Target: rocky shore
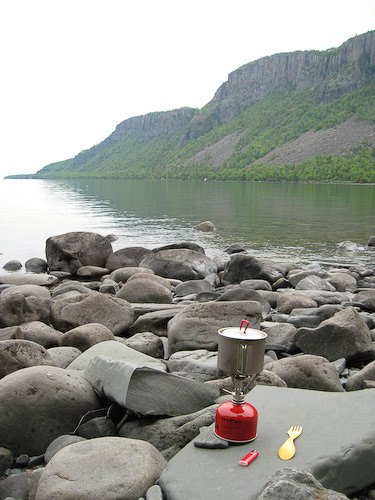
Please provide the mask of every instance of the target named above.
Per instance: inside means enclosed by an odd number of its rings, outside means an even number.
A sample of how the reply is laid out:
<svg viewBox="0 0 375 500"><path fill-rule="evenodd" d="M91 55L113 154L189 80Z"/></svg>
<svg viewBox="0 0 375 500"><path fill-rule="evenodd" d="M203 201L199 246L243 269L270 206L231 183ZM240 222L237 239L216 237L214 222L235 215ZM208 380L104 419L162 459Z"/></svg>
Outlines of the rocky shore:
<svg viewBox="0 0 375 500"><path fill-rule="evenodd" d="M226 447L228 443L214 440L211 429L218 404L231 387L231 380L217 369L217 332L219 328L238 325L244 319L267 334L264 369L256 379L248 382L247 391L262 401L261 386L296 397L292 389L299 389L307 399L324 395L327 406L338 394L366 394L367 422L361 422L361 407L356 408L360 430L358 446L352 456L338 447L336 461L331 471L335 480L314 477L310 470L280 463L280 470L270 474L261 490L249 494L248 499L318 498L342 500L348 498L375 500L375 439L369 443L365 431L375 429L375 374L375 258L373 266L312 264L305 266L259 259L235 244L223 251L225 258L209 258L202 247L190 242L183 242L154 249L130 247L113 252L111 237L88 232L74 232L49 238L46 242L46 260L32 258L24 264L14 261L6 263L0 281L0 500L139 500L178 500L192 497L180 488L176 464L195 459L199 449ZM340 472L350 465L353 459L351 483ZM370 237L368 245L375 252L375 237ZM214 230L209 222L196 230ZM212 498L218 498L215 485L211 484ZM333 424L327 421L326 433L331 431ZM181 450L189 443L189 451Z"/></svg>

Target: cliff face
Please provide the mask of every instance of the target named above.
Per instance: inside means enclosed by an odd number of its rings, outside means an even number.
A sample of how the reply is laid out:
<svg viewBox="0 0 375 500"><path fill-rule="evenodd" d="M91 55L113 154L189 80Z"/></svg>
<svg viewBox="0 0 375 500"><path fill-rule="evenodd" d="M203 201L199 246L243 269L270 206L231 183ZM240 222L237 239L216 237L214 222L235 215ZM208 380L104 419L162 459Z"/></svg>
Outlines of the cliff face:
<svg viewBox="0 0 375 500"><path fill-rule="evenodd" d="M327 101L358 89L375 69L375 30L365 34L349 40L340 47L323 52L311 51L278 54L260 59L245 65L229 74L227 81L220 86L211 102L193 119L190 127L183 138L182 142L198 137L207 126L207 121L213 126L224 123L230 119L250 105L264 98L272 92L292 86L298 91L306 88L319 89L321 101Z"/></svg>

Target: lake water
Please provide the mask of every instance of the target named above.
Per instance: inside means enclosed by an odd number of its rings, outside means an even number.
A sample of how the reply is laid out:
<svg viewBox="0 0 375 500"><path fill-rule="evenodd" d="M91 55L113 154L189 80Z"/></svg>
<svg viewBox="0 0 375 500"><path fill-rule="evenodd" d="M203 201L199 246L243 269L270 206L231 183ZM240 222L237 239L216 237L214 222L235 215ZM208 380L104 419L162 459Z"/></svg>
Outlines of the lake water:
<svg viewBox="0 0 375 500"><path fill-rule="evenodd" d="M81 180L11 180L1 179L0 184L0 265L14 258L23 262L32 257L45 258L45 241L50 236L72 231L94 231L103 235L115 234L119 239L112 243L114 250L131 246L151 248L182 241L193 241L204 247L208 255L222 255L225 248L234 243L240 244L251 254L278 260L305 263L314 261L375 264L375 252L365 248L369 237L375 234L375 185L346 185L178 181ZM338 244L346 239L356 242L363 247L357 253L345 253L338 251ZM216 228L214 233L202 233L194 230L192 226L207 220L213 221Z"/></svg>

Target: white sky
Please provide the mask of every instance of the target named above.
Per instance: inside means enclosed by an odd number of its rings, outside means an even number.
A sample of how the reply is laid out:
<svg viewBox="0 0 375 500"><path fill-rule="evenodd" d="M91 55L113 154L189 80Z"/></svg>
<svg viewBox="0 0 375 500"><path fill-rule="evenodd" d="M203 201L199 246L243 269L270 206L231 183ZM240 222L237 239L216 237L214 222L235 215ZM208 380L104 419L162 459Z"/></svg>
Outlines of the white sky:
<svg viewBox="0 0 375 500"><path fill-rule="evenodd" d="M375 28L375 0L143 0L0 0L0 60L1 67L0 90L0 177L11 174L34 173L47 164L69 158L103 140L125 119L155 111L165 111L186 106L200 108L210 101L218 87L227 79L227 75L242 65L268 55L298 50L323 50L341 45L347 39Z"/></svg>

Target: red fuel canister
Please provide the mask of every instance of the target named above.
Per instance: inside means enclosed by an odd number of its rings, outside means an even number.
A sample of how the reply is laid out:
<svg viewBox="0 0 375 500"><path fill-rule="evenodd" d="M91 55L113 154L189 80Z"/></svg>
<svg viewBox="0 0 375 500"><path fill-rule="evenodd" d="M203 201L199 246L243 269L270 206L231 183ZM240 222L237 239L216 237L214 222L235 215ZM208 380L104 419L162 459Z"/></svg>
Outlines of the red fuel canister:
<svg viewBox="0 0 375 500"><path fill-rule="evenodd" d="M218 406L216 413L215 426L215 435L218 437L231 442L243 443L253 441L257 435L257 428L258 412L253 406L245 402L239 404L232 401L226 401Z"/></svg>

